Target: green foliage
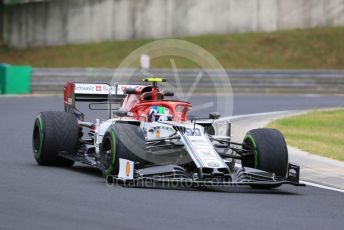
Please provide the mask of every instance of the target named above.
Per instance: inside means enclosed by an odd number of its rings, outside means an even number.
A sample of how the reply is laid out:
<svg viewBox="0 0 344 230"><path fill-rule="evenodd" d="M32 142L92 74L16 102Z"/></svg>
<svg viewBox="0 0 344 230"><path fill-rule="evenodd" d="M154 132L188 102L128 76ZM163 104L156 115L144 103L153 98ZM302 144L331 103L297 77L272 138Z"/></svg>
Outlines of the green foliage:
<svg viewBox="0 0 344 230"><path fill-rule="evenodd" d="M269 124L268 127L279 129L285 136L288 143L292 146L294 146L306 151L339 160L344 161L344 108L339 110L325 111L324 112L314 111L303 115L286 118L275 121Z"/></svg>
<svg viewBox="0 0 344 230"><path fill-rule="evenodd" d="M192 37L184 37L180 38L194 43L203 47L213 54L222 64L226 68L261 69L265 68L272 69L344 69L344 27L337 27L335 28L319 28L303 30L294 30L266 33L250 33L226 35L212 35ZM23 49L18 49L6 47L0 48L0 62L5 63L25 65L30 65L38 67L117 67L128 54L137 48L149 42L154 41L151 39L143 39L139 40L119 41L113 41L89 44L72 45L53 47L42 47ZM169 60L170 56L156 60L152 60L152 67L157 68L171 68ZM196 68L196 64L188 60L176 57L176 64L178 68ZM137 66L139 61L133 65Z"/></svg>

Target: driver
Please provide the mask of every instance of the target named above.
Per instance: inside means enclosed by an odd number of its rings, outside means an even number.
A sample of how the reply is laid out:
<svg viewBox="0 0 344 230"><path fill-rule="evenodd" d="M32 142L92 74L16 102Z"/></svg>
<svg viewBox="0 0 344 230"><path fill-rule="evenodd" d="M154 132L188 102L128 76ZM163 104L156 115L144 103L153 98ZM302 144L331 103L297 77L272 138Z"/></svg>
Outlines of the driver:
<svg viewBox="0 0 344 230"><path fill-rule="evenodd" d="M148 120L149 122L160 121L171 121L172 119L172 115L170 115L169 110L167 108L160 106L152 106L149 111L148 116Z"/></svg>

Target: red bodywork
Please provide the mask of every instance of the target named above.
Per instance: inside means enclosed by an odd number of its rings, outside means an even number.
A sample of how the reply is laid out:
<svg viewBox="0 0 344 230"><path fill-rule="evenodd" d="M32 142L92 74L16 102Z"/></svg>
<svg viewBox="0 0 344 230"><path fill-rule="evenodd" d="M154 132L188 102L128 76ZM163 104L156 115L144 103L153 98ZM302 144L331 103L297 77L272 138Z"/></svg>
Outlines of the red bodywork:
<svg viewBox="0 0 344 230"><path fill-rule="evenodd" d="M160 106L164 107L168 109L173 121L178 122L183 122L187 120L187 112L191 109L192 105L188 102L181 101L175 100L165 100L164 92L160 92L159 88L157 88L150 86L139 86L135 88L135 94L128 94L124 99L121 104L121 109L132 113L139 120L144 121L148 121L148 115L149 111L152 106Z"/></svg>
<svg viewBox="0 0 344 230"><path fill-rule="evenodd" d="M167 108L169 112L172 117L172 121L179 122L185 122L187 119L187 113L193 106L188 102L181 101L175 100L165 100L165 93L159 90L159 88L157 87L146 85L137 86L125 85L118 85L121 92L125 92L127 88L132 88L130 93L127 92L124 98L121 103L121 109L127 111L131 113L131 117L141 121L148 121L148 114L152 106L161 106ZM71 82L67 82L64 89L64 101L65 111L76 112L75 101L81 100L84 101L108 101L108 92L104 92L104 94L96 93L92 90L97 90L97 87L101 84L86 84L94 86L94 89L90 89L90 92L77 93L75 87L75 83Z"/></svg>

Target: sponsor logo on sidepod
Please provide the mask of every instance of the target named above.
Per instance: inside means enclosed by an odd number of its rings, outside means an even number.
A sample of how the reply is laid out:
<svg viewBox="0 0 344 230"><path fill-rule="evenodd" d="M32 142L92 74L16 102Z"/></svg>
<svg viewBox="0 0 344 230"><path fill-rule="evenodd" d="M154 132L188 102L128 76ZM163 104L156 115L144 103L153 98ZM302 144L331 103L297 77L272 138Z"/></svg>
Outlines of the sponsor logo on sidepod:
<svg viewBox="0 0 344 230"><path fill-rule="evenodd" d="M208 164L207 162L207 166L212 167L217 167L221 166L217 163L213 162L209 162Z"/></svg>

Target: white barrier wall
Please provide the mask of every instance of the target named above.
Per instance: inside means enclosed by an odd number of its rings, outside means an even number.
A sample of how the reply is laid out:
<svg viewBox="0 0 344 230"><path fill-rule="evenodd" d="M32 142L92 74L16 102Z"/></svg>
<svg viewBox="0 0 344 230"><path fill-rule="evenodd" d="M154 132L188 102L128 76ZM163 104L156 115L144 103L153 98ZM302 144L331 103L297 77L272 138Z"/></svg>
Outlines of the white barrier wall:
<svg viewBox="0 0 344 230"><path fill-rule="evenodd" d="M254 31L271 31L295 28L307 28L321 26L344 26L344 0L51 0L49 1L24 4L5 7L3 35L5 43L12 46L22 47L52 45L58 45L74 43L93 42L116 39L155 38L209 34L236 33Z"/></svg>

